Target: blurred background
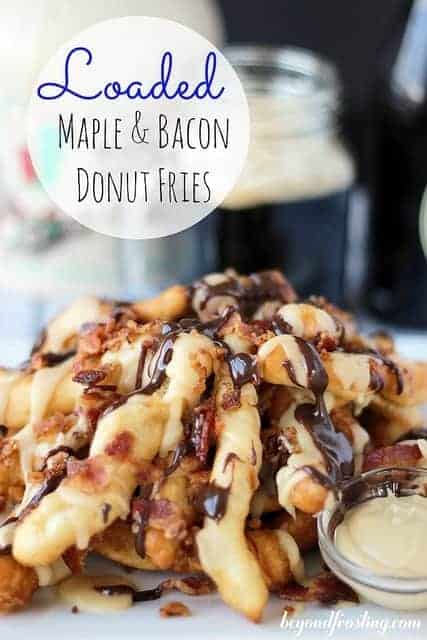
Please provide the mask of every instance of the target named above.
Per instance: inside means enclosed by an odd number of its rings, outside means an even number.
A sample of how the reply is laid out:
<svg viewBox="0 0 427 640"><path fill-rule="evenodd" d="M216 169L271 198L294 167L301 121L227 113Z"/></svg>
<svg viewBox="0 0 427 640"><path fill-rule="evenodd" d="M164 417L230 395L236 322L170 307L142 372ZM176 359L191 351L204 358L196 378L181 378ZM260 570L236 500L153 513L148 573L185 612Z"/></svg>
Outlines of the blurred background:
<svg viewBox="0 0 427 640"><path fill-rule="evenodd" d="M427 0L385 0L346 2L339 0L217 0L22 0L0 0L0 346L2 363L11 365L25 358L39 328L68 300L86 294L125 298L148 296L177 281L188 282L206 272L231 267L244 271L277 267L283 270L303 296L319 293L356 312L368 328L383 324L417 335L427 327L427 197L423 197L427 182ZM145 241L120 241L89 232L57 211L38 184L25 145L25 105L37 72L60 44L80 30L102 19L137 14L169 17L194 28L224 50L245 85L251 110L251 144L247 164L236 187L218 211L187 231L165 239Z"/></svg>

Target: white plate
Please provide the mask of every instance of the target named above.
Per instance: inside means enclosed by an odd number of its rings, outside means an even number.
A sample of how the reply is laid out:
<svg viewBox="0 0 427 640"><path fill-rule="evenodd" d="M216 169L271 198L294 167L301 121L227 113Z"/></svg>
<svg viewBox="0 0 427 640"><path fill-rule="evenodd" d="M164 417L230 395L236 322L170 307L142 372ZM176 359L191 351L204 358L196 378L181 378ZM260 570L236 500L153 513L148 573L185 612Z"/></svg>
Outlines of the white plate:
<svg viewBox="0 0 427 640"><path fill-rule="evenodd" d="M292 619L293 628L280 627L283 603L278 597L271 597L261 624L256 625L249 622L225 606L217 595L191 597L175 592L166 593L161 600L138 604L126 611L110 615L99 615L82 613L72 614L69 608L55 599L54 589L44 589L37 594L31 609L0 619L0 639L52 640L101 639L117 638L132 639L173 638L191 640L249 638L256 638L266 640L279 637L315 640L322 638L333 638L339 640L359 637L368 640L375 638L385 638L389 640L427 638L427 611L407 613L391 611L366 603L346 608L322 607L315 605L307 606L302 613ZM401 352L411 357L427 358L427 337L408 334L397 337L398 346ZM159 614L159 607L174 599L187 604L192 612L192 617L162 619ZM168 575L154 572L134 572L125 576L141 588L150 588L155 586ZM90 572L97 574L121 573L113 564L95 558L90 565Z"/></svg>

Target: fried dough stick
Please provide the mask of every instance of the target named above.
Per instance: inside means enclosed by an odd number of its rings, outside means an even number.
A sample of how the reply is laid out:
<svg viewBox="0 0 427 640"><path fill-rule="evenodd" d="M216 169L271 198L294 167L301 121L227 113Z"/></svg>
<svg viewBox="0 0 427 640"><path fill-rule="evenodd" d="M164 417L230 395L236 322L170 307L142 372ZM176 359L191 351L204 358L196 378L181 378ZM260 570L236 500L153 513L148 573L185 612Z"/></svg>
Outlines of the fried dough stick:
<svg viewBox="0 0 427 640"><path fill-rule="evenodd" d="M371 354L333 351L329 352L323 351L320 355L323 366L329 378L328 391L347 401L355 401L361 404L366 403L375 393L379 393L389 400L397 404L411 406L427 401L427 364L402 361L396 360L395 365L399 366L402 388L399 394L397 388L397 374L378 357ZM305 368L304 357L299 348L298 338L290 335L281 335L270 339L260 347L258 355L262 370L262 376L267 382L289 386L298 386L284 363L291 362L297 371Z"/></svg>
<svg viewBox="0 0 427 640"><path fill-rule="evenodd" d="M165 428L170 418L171 408L176 409L177 402L176 389L182 389L181 407L187 404L186 390L193 398L194 392L193 386L189 389L185 382L185 372L180 368L178 381L174 364L175 350L167 367L165 380L157 391L151 395L136 394L128 398L126 402L112 410L100 419L90 450L89 458L81 463L75 462L70 465L68 476L55 491L45 497L35 509L29 513L17 527L13 547L13 555L21 564L32 566L52 564L69 546L75 545L81 549L87 548L91 537L101 532L116 519L127 516L131 497L138 482L137 478L138 468L142 462L151 460L160 450ZM212 372L216 348L211 340L195 333L179 336L174 346L185 339L187 360L184 370L197 371L196 382L198 395L203 392L206 379ZM176 413L174 418L180 422L182 417ZM109 505L108 513L106 518L104 505Z"/></svg>
<svg viewBox="0 0 427 640"><path fill-rule="evenodd" d="M296 509L308 514L315 514L320 512L324 507L329 496L329 490L321 484L317 480L307 469L315 469L326 476L325 461L310 432L294 417L298 406L307 402L307 397L304 393L295 391L294 400L287 408L282 415L279 424L290 455L287 462L277 473L276 480L278 491L279 502L288 513L295 517ZM356 471L361 469L364 450L369 441L369 435L360 425L347 406L334 409L334 397L327 393L326 403L336 430L344 434L352 446ZM290 393L287 388L285 392Z"/></svg>
<svg viewBox="0 0 427 640"><path fill-rule="evenodd" d="M344 328L340 321L323 309L308 303L290 303L282 306L277 312L276 318L288 332L297 337L307 340L317 340L328 341L328 350L335 348L339 345L344 336Z"/></svg>
<svg viewBox="0 0 427 640"><path fill-rule="evenodd" d="M79 329L86 323L106 321L114 308L115 304L92 297L85 297L76 301L52 320L42 334L33 350L33 356L40 354L62 354L72 350L76 347ZM29 422L30 416L31 395L35 373L30 371L15 371L8 369L0 369L0 422L13 431L21 428ZM176 285L162 292L158 297L129 305L129 309L135 312L137 317L144 322L159 320L171 321L184 315L189 303L187 287ZM51 399L47 414L60 413L68 414L72 411L81 392L79 385L72 381L72 375L64 377Z"/></svg>
<svg viewBox="0 0 427 640"><path fill-rule="evenodd" d="M74 348L76 344L79 331L84 324L95 322L103 322L108 319L115 307L122 304L90 296L86 296L78 299L52 319L41 335L33 351L39 353L51 353L58 354ZM171 321L184 315L189 303L187 288L180 285L176 285L167 289L155 298L139 301L132 304L125 303L123 307L124 311L128 308L136 313L137 317L144 322L149 322L155 320Z"/></svg>
<svg viewBox="0 0 427 640"><path fill-rule="evenodd" d="M69 357L65 362L52 367L44 367L34 372L20 372L0 371L0 393L1 421L11 432L15 432L34 420L40 420L47 416L56 413L68 414L73 411L82 391L82 386L72 381L72 373L73 358ZM34 406L38 397L43 404L43 413L37 408L37 416L34 415Z"/></svg>
<svg viewBox="0 0 427 640"><path fill-rule="evenodd" d="M382 447L390 445L403 437L406 433L424 428L425 420L421 407L413 406L406 407L394 404L387 401L383 398L375 396L368 405L362 412L360 416L361 422L369 433L374 447Z"/></svg>
<svg viewBox="0 0 427 640"><path fill-rule="evenodd" d="M266 382L297 388L301 387L307 388L306 380L308 373L306 359L300 347L299 338L289 335L281 335L270 339L261 346L258 353L262 377ZM368 355L342 353L338 352L322 353L320 357L324 368L329 378L329 382L327 390L347 400L360 400L375 393L377 389L373 388L371 368L379 363ZM286 363L291 363L292 369L286 366Z"/></svg>
<svg viewBox="0 0 427 640"><path fill-rule="evenodd" d="M316 470L322 474L326 474L325 461L321 452L315 443L309 431L295 417L295 412L298 406L312 401L309 393L302 391L293 391L286 389L285 392L291 394L292 400L290 404L284 411L278 424L283 436L284 441L290 455L285 465L280 468L276 476L279 504L294 517L296 508L305 513L314 514L322 510L329 494L328 488L318 483L315 478L305 470L309 467Z"/></svg>
<svg viewBox="0 0 427 640"><path fill-rule="evenodd" d="M268 597L268 590L259 564L247 544L244 530L252 496L258 485L258 473L262 457L262 452L259 434L260 428L260 421L257 409L257 395L254 386L248 382L240 389L240 407L227 408L227 399L235 390L226 364L223 364L217 389L217 416L220 426L219 442L210 479L210 486L227 497L225 512L220 518L206 517L204 525L196 537L200 561L203 569L215 582L222 597L225 602L254 621L259 621Z"/></svg>
<svg viewBox="0 0 427 640"><path fill-rule="evenodd" d="M277 424L283 435L286 447L290 455L286 463L278 472L276 477L279 503L293 516L296 508L306 513L315 514L323 508L329 493L327 486L318 481L317 477L327 477L325 459L310 430L296 417L299 406L313 405L314 400L310 380L319 367L325 364L325 360L299 338L288 335L281 335L263 344L258 353L262 374L269 382L284 386L285 390L281 392L285 397L282 403L284 409ZM348 440L353 446L353 459L357 455L357 462L360 466L361 454L368 439L367 435L351 414L344 415L341 409L341 415L336 414L337 421ZM347 375L346 380L341 381L341 386L347 385L347 389L356 392L360 402L363 398L362 391L367 395L369 388L365 383L362 368L362 374L356 370ZM331 411L337 404L335 396L327 392L325 398L327 411ZM326 353L326 358L334 354Z"/></svg>

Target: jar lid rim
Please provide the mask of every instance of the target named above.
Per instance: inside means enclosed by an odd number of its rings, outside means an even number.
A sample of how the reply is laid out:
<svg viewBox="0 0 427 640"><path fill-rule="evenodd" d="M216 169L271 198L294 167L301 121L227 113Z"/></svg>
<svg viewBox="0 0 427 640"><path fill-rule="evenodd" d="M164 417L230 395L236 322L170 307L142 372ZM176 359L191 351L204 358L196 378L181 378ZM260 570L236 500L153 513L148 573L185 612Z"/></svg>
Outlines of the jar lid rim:
<svg viewBox="0 0 427 640"><path fill-rule="evenodd" d="M332 98L338 94L340 84L337 70L334 64L310 50L297 47L279 47L255 44L232 44L224 48L224 54L237 71L243 76L242 80L244 85L246 80L244 76L246 69L259 70L263 69L276 72L283 77L283 82L274 83L274 93L279 94L294 93L292 85L301 80L305 80L304 92L300 92L300 97L310 98L313 94L328 93Z"/></svg>

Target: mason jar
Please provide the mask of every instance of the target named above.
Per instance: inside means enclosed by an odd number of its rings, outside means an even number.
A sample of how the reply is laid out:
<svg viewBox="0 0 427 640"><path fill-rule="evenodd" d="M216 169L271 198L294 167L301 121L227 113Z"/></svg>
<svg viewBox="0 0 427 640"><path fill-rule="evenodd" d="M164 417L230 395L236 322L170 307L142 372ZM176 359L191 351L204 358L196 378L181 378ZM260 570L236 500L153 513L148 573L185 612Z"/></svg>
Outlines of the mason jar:
<svg viewBox="0 0 427 640"><path fill-rule="evenodd" d="M338 303L342 303L346 248L349 196L354 179L353 161L341 138L338 120L340 109L340 87L335 68L312 52L296 48L274 48L262 46L231 46L224 52L240 77L248 97L251 119L251 141L246 165L234 189L214 215L218 245L218 268L232 267L242 272L271 268L280 268L292 282L301 295L321 294Z"/></svg>

